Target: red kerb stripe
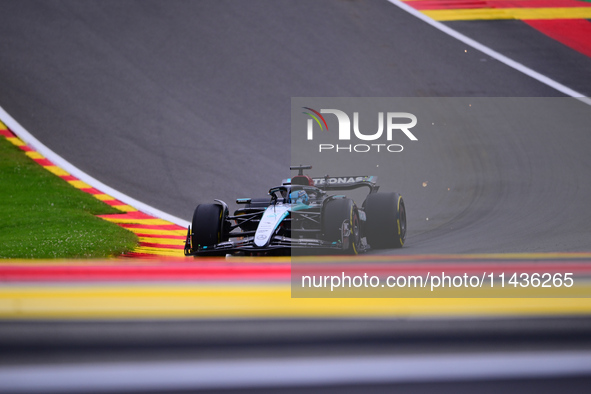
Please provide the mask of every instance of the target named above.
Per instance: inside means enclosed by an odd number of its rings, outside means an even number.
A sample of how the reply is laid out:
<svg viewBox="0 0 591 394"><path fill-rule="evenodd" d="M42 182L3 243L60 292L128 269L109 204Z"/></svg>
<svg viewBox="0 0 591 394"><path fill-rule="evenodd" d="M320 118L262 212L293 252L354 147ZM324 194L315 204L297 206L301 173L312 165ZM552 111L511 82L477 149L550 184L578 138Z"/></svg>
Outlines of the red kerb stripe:
<svg viewBox="0 0 591 394"><path fill-rule="evenodd" d="M591 22L583 19L564 19L560 20L524 20L525 23L554 39L587 56L591 57Z"/></svg>

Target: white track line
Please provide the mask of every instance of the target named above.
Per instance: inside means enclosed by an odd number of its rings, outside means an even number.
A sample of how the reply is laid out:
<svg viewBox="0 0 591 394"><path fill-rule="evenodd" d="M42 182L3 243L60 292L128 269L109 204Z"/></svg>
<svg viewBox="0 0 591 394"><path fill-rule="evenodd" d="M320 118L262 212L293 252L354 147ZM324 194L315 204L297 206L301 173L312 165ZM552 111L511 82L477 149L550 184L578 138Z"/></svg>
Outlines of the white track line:
<svg viewBox="0 0 591 394"><path fill-rule="evenodd" d="M325 357L290 359L264 359L152 362L130 362L60 365L14 366L0 366L0 392L46 392L131 391L158 390L162 391L208 389L272 387L299 387L346 384L453 381L523 378L544 378L589 375L591 371L591 352L545 352L457 354L337 357Z"/></svg>
<svg viewBox="0 0 591 394"><path fill-rule="evenodd" d="M440 22L434 20L417 10L399 0L387 0L391 3L443 32L460 41L513 68L564 94L575 98L591 106L591 98L570 88L511 59L472 39L452 29Z"/></svg>
<svg viewBox="0 0 591 394"><path fill-rule="evenodd" d="M187 227L189 222L166 213L124 194L108 186L87 174L70 163L43 144L24 128L0 106L0 118L6 126L22 140L59 167L96 189L115 198L120 201L137 209L142 212L171 222L183 227Z"/></svg>

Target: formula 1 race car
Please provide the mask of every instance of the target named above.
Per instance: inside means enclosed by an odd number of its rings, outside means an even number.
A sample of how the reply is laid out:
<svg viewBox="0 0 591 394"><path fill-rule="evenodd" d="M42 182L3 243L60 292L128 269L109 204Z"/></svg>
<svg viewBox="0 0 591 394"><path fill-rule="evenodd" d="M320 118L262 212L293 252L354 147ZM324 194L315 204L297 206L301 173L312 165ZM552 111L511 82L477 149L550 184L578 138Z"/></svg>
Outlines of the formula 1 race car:
<svg viewBox="0 0 591 394"><path fill-rule="evenodd" d="M191 225L188 229L184 252L186 256L222 256L227 254L240 253L248 255L285 254L289 255L293 249L313 249L355 254L372 249L403 247L406 234L406 213L403 199L398 193L378 193L377 178L372 176L356 176L312 178L303 174L303 170L309 170L313 166L291 166L290 170L298 170L298 175L283 181L281 186L274 187L269 190L269 198L239 198L235 202L243 206L230 215L228 205L219 199L213 204L200 204L195 209ZM335 191L345 191L367 187L369 192L360 208L352 199L342 195L329 194Z"/></svg>

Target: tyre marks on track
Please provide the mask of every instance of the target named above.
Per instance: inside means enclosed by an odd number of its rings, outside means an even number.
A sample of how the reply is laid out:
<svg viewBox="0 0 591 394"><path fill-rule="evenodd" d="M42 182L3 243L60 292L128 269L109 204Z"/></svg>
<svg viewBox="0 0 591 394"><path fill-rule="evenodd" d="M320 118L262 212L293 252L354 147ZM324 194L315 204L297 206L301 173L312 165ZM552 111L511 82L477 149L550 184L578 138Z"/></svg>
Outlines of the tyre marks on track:
<svg viewBox="0 0 591 394"><path fill-rule="evenodd" d="M138 211L137 209L120 201L115 198L92 187L53 163L18 137L0 121L0 135L19 148L29 157L48 171L61 178L72 186L123 212L120 214L98 215L98 217L116 224L133 232L138 236L140 242L137 249L121 257L147 258L161 256L172 257L185 257L183 252L186 232L184 228L165 220L154 217Z"/></svg>

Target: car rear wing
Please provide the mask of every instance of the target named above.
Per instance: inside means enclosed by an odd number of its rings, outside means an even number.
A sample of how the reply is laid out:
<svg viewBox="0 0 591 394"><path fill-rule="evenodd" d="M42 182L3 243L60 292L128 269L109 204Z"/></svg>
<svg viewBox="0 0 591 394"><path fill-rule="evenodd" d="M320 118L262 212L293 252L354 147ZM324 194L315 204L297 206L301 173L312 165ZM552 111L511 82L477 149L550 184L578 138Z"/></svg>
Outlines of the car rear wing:
<svg viewBox="0 0 591 394"><path fill-rule="evenodd" d="M312 178L315 186L324 190L350 190L362 187L367 187L370 189L370 193L376 193L380 187L376 184L377 180L377 176L352 176L334 177L326 176L321 178Z"/></svg>

